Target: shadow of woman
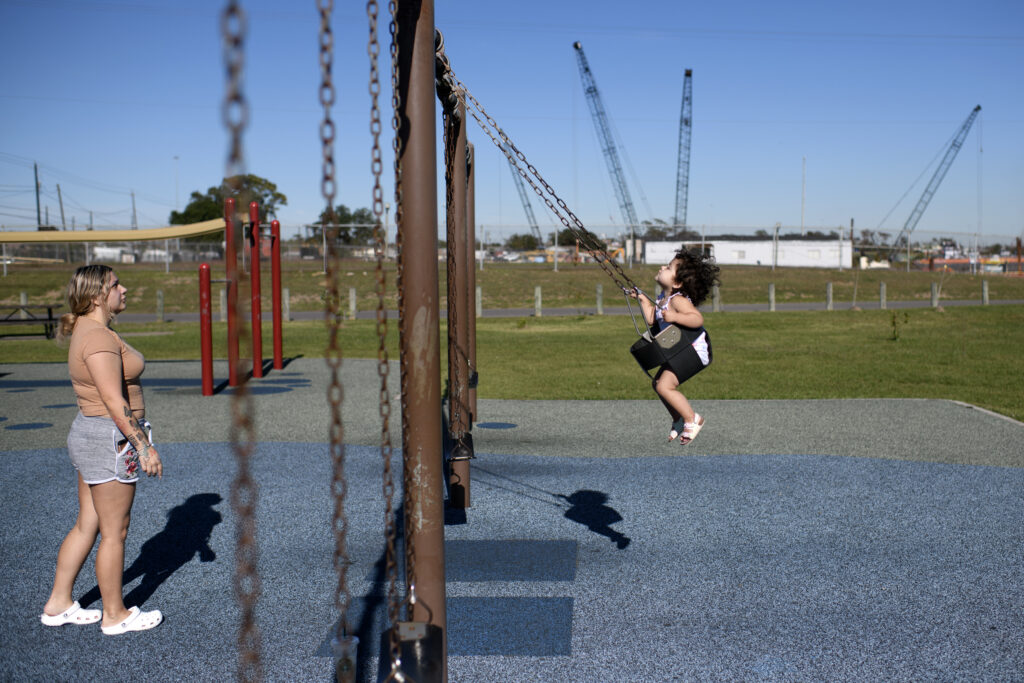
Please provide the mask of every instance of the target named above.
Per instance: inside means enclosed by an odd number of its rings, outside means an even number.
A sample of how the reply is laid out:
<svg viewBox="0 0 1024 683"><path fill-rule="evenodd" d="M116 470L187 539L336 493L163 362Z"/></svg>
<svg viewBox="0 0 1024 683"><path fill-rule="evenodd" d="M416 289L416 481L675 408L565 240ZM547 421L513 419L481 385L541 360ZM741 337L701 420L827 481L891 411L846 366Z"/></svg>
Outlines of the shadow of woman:
<svg viewBox="0 0 1024 683"><path fill-rule="evenodd" d="M613 508L605 504L609 498L607 494L599 491L589 490L579 490L568 496L557 494L561 498L570 503L569 509L565 511L564 516L568 519L583 525L595 533L606 536L621 550L627 547L632 540L620 532L612 529L610 525L623 520L622 516Z"/></svg>
<svg viewBox="0 0 1024 683"><path fill-rule="evenodd" d="M181 567L189 563L197 553L201 562L212 562L217 558L209 543L213 528L222 521L222 515L213 507L224 500L218 493L203 493L191 496L183 503L169 510L166 527L144 543L137 558L124 572L123 585L128 584L141 576L143 580L124 597L125 604L142 606L165 580ZM98 587L94 587L78 601L85 607L100 598Z"/></svg>

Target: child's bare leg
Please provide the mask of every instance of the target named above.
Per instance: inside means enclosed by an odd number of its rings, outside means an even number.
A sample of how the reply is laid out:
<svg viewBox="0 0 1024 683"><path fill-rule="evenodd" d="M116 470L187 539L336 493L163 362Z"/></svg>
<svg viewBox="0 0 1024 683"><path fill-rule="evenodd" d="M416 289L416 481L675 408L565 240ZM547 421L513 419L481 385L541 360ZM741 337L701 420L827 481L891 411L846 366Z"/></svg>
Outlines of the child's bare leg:
<svg viewBox="0 0 1024 683"><path fill-rule="evenodd" d="M659 398L662 403L666 409L669 413L671 418L674 422L680 419L682 417L675 408L667 401L659 395Z"/></svg>
<svg viewBox="0 0 1024 683"><path fill-rule="evenodd" d="M672 415L674 420L680 417L686 422L693 422L695 418L693 410L685 396L677 390L679 383L675 374L669 370L662 370L655 381L655 389L659 397Z"/></svg>
<svg viewBox="0 0 1024 683"><path fill-rule="evenodd" d="M669 413L671 418L674 422L680 419L681 416L671 403L664 398L658 388L658 384L665 373L671 371L665 370L660 370L656 375L652 381L652 387L655 391L663 405Z"/></svg>

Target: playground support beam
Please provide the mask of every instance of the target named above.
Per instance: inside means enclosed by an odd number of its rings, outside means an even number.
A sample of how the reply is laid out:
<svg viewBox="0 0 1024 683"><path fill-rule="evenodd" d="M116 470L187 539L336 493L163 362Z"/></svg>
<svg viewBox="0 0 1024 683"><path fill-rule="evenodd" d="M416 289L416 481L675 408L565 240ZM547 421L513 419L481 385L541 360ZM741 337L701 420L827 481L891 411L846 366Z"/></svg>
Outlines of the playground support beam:
<svg viewBox="0 0 1024 683"><path fill-rule="evenodd" d="M201 363L201 391L203 396L213 396L212 331L211 290L211 280L210 267L208 263L202 263L199 268L199 292Z"/></svg>
<svg viewBox="0 0 1024 683"><path fill-rule="evenodd" d="M467 143L467 192L466 197L467 209L466 232L467 255L466 268L468 284L465 290L468 309L467 319L468 339L468 359L470 379L469 398L470 424L477 419L477 395L475 374L477 366L476 349L476 283L475 256L476 252L475 231L475 151L472 143Z"/></svg>
<svg viewBox="0 0 1024 683"><path fill-rule="evenodd" d="M446 193L449 203L446 208L452 225L452 235L447 244L448 261L451 266L448 270L448 323L450 327L448 339L449 431L452 442L452 455L461 457L449 460L449 507L462 509L470 507L470 461L466 459L471 442L467 437L471 427L469 416L468 345L469 311L468 305L469 281L467 274L467 168L466 113L464 104L460 99L454 112L450 112L446 122L448 140L454 140L451 151L450 187Z"/></svg>
<svg viewBox="0 0 1024 683"><path fill-rule="evenodd" d="M261 244L260 233L259 206L257 202L251 201L249 207L250 280L252 342L252 377L257 378L263 378L262 339L262 317L260 257L260 248Z"/></svg>
<svg viewBox="0 0 1024 683"><path fill-rule="evenodd" d="M444 561L443 452L441 428L440 354L439 337L439 294L437 266L437 205L434 66L434 5L432 0L398 0L396 10L400 108L399 113L401 206L398 228L400 242L401 302L399 320L402 395L404 406L403 451L406 494L405 525L407 562L406 581L414 576L416 600L412 607L411 621L428 622L442 630L440 652L434 653L443 669L441 679L447 681L446 604ZM413 562L408 562L411 548L415 554Z"/></svg>
<svg viewBox="0 0 1024 683"><path fill-rule="evenodd" d="M274 219L271 223L271 235L272 243L271 262L272 294L273 338L273 369L278 370L283 369L282 297L281 280L281 245L280 222Z"/></svg>
<svg viewBox="0 0 1024 683"><path fill-rule="evenodd" d="M239 386L239 341L238 318L238 274L237 251L239 232L236 225L235 198L226 198L224 206L225 238L225 272L227 292L227 330L229 386Z"/></svg>

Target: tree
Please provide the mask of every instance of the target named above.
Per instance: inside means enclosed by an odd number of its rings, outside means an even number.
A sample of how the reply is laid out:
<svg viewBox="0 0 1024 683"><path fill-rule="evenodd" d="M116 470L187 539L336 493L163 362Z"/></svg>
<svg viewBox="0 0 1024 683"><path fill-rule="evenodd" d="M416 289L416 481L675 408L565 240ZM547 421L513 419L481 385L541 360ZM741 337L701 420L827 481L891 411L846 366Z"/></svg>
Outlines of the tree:
<svg viewBox="0 0 1024 683"><path fill-rule="evenodd" d="M560 247L564 247L574 245L577 238L575 233L572 230L565 228L557 232L557 243ZM554 244L556 233L552 232L547 235L550 244ZM537 248L543 248L544 245L538 244Z"/></svg>
<svg viewBox="0 0 1024 683"><path fill-rule="evenodd" d="M351 210L343 203L334 208L334 224L338 226L338 239L345 244L356 244L363 245L372 243L375 218L371 210L365 207ZM317 223L313 225L313 234L311 241L318 242L322 239L320 227L328 221L326 208L319 216Z"/></svg>
<svg viewBox="0 0 1024 683"><path fill-rule="evenodd" d="M260 220L265 221L276 216L276 210L279 205L287 205L287 197L278 191L276 184L264 178L250 174L241 177L239 191L232 190L234 178L225 178L219 186L210 187L204 194L194 190L190 196L189 202L183 211L172 211L168 222L173 225L195 223L219 218L223 216L225 198L233 196L236 200L236 209L239 214L248 215L248 206L251 201L258 201L260 209ZM224 238L219 232L188 239L188 241L207 242L218 242Z"/></svg>
<svg viewBox="0 0 1024 683"><path fill-rule="evenodd" d="M650 241L666 241L669 237L670 232L669 227L664 220L661 219L643 220L641 225L646 229L641 238Z"/></svg>
<svg viewBox="0 0 1024 683"><path fill-rule="evenodd" d="M538 241L534 235L530 234L514 234L505 241L505 247L510 250L517 251L529 251L539 248Z"/></svg>

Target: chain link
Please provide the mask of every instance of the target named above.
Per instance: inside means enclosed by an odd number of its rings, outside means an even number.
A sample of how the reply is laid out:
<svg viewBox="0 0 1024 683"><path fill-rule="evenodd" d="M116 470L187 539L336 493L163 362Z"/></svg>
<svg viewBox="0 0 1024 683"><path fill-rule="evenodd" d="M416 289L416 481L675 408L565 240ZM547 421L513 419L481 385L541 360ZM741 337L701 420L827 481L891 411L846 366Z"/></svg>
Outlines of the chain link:
<svg viewBox="0 0 1024 683"><path fill-rule="evenodd" d="M393 141L395 180L395 207L397 263L396 283L399 320L405 320L404 279L404 237L403 232L404 212L402 156L403 152L402 129L402 106L399 58L399 29L397 1L389 0L392 69ZM405 596L404 608L411 619L412 606L416 600L415 536L408 533L409 517L406 513L403 517L403 536L405 552L405 578L408 589ZM406 512L413 510L414 503L411 497L413 474L409 467L409 458L403 458L403 507ZM411 436L409 431L407 398L404 391L401 393L403 453L409 453ZM400 353L400 374L402 387L408 386L408 359L406 353Z"/></svg>
<svg viewBox="0 0 1024 683"><path fill-rule="evenodd" d="M465 124L458 115L459 96L453 91L454 84L450 67L444 48L444 39L442 33L435 29L435 83L438 96L442 105L443 123L445 180L446 192L446 225L447 255L446 264L447 286L447 337L449 353L449 378L456 380L448 382L449 420L449 433L452 439L461 441L465 435L461 420L466 409L463 383L457 380L463 376L462 368L466 365L465 352L458 343L458 297L462 294L458 291L456 279L455 246L458 242L454 196L455 155L460 127Z"/></svg>
<svg viewBox="0 0 1024 683"><path fill-rule="evenodd" d="M454 249L457 230L454 207L454 178L455 148L457 144L457 132L459 124L455 116L445 108L443 115L444 154L446 195L446 225L447 255L446 264L447 286L446 296L447 302L447 338L450 362L448 391L449 407L449 433L452 439L460 439L464 436L460 429L463 400L462 395L462 385L459 381L461 362L458 340L458 295Z"/></svg>
<svg viewBox="0 0 1024 683"><path fill-rule="evenodd" d="M234 583L235 594L240 604L240 623L238 636L239 662L237 676L240 681L262 681L261 639L255 616L256 603L262 589L258 571L258 548L256 538L256 512L258 488L252 476L250 464L256 441L252 402L245 378L232 396L230 437L236 462L236 472L231 491L231 505L237 520ZM248 122L248 106L241 87L244 62L244 43L246 35L245 14L237 1L230 0L221 16L221 31L224 43L224 58L227 74L227 87L222 109L222 119L231 136L225 175L230 188L236 195L241 187L244 168L242 136ZM239 320L237 310L233 310L240 337L247 338L244 321ZM228 285L238 287L238 280Z"/></svg>
<svg viewBox="0 0 1024 683"><path fill-rule="evenodd" d="M383 463L382 490L383 496L386 545L385 554L385 566L388 620L390 626L388 630L389 680L398 673L400 655L396 625L399 619L400 605L397 588L398 576L396 556L396 524L393 507L395 489L392 468L393 447L390 434L390 418L391 412L388 382L390 371L387 344L386 276L384 266L387 236L382 221L385 212L381 179L382 167L380 136L382 129L379 96L381 90L378 66L380 48L378 40L378 23L379 7L376 0L368 0L369 36L370 78L369 91L371 98L370 128L373 141L371 152L371 170L374 180L373 192L374 238L376 261L376 293L377 297L376 328L378 338L379 414L381 422L381 455Z"/></svg>
<svg viewBox="0 0 1024 683"><path fill-rule="evenodd" d="M330 115L335 99L332 71L334 39L330 23L333 6L333 0L317 0L320 17L319 56L321 75L319 98L324 113L320 128L322 151L322 167L321 190L326 206L321 228L327 231L328 256L326 277L325 322L328 332L328 340L325 357L330 377L327 395L330 408L329 447L332 467L331 492L333 501L332 528L334 539L333 566L337 576L334 594L334 603L338 616L335 638L340 640L348 636L347 614L351 598L346 576L350 562L347 550L347 536L349 525L344 509L346 494L344 432L342 418L343 389L340 379L342 352L338 340L341 323L339 274L340 267L337 243L339 226L335 222L334 206L336 190L334 151L335 125Z"/></svg>
<svg viewBox="0 0 1024 683"><path fill-rule="evenodd" d="M609 255L602 241L585 227L581 220L575 215L508 136L461 81L451 72L451 78L455 86L455 93L464 99L467 110L502 153L565 227L571 232L585 250L590 253L597 263L623 291L633 291L637 286Z"/></svg>

